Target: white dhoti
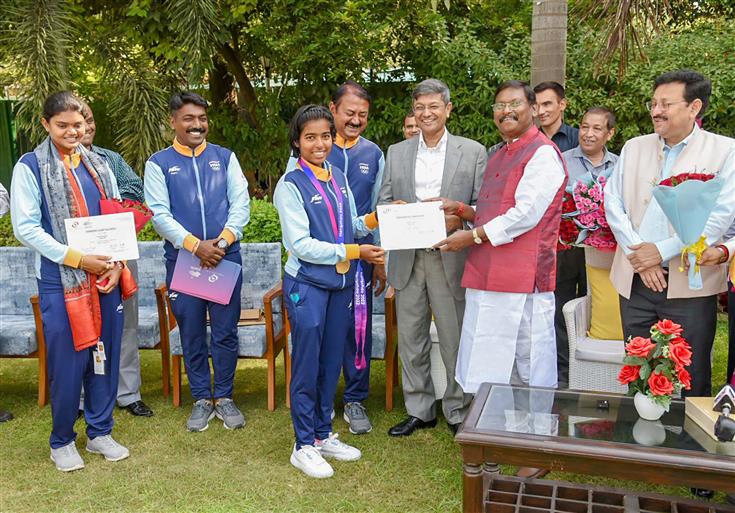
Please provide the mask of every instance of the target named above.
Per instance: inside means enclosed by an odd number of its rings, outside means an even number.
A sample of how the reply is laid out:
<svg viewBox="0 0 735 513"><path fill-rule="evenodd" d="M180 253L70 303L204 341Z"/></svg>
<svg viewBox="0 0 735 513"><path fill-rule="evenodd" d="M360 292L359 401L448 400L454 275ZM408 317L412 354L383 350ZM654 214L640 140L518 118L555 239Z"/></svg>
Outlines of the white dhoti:
<svg viewBox="0 0 735 513"><path fill-rule="evenodd" d="M465 392L474 394L483 382L524 384L534 386L557 387L556 346L554 324L555 302L553 292L523 293L512 293L477 290L467 288L465 297L466 303L458 357L455 372L455 379Z"/></svg>

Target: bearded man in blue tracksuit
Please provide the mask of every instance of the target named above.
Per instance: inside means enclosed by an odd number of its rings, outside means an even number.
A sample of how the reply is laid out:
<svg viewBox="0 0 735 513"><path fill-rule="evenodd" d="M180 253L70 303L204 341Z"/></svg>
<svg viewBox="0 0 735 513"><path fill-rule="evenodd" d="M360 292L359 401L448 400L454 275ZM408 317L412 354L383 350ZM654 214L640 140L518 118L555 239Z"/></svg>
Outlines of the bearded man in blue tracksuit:
<svg viewBox="0 0 735 513"><path fill-rule="evenodd" d="M347 81L336 90L329 107L334 118L337 135L327 160L334 166L344 171L355 201L358 217L375 211L378 193L381 185L384 165L384 156L378 145L360 136L367 126L371 97L363 87L354 81ZM373 265L361 260L359 264L368 290L367 299L367 322L364 341L356 341L354 324L349 334L345 346L342 369L345 381L344 402L344 419L349 425L350 432L354 434L369 433L372 426L363 404L368 395L370 367L370 358L372 350L372 289L376 297L382 293L386 285L385 265ZM360 244L378 244L378 231L354 242Z"/></svg>
<svg viewBox="0 0 735 513"><path fill-rule="evenodd" d="M199 258L203 268L215 268L222 259L241 264L240 243L243 228L249 222L249 199L246 180L236 157L230 150L207 142L208 124L206 100L193 92L175 93L170 102L171 124L176 136L172 146L156 153L146 162L144 187L146 200L154 215L152 220L154 228L165 240L166 284L170 287L178 253L182 249ZM179 292L169 292L169 299L179 327L185 365L195 403L186 426L191 431L204 431L214 416L220 418L228 430L243 427L246 419L232 400L234 377L238 354L238 324L240 314L242 277L235 285L229 305L222 305ZM215 385L212 389L208 356L211 351ZM207 311L210 319L211 345L207 340Z"/></svg>

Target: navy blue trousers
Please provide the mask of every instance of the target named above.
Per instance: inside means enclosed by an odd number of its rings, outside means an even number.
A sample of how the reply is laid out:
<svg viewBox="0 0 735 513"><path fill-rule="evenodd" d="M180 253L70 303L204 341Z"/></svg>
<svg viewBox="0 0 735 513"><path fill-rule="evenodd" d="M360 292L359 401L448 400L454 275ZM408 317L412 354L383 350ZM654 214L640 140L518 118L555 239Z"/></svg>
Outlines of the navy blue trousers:
<svg viewBox="0 0 735 513"><path fill-rule="evenodd" d="M285 274L284 279L284 295L291 328L292 350L292 374L290 391L292 423L294 427L297 449L304 445L313 445L316 439L326 439L332 430L331 415L334 405L334 398L339 377L347 334L354 322L352 306L353 292L352 287L341 290L327 290L295 280Z"/></svg>
<svg viewBox="0 0 735 513"><path fill-rule="evenodd" d="M365 348L366 367L359 371L355 366L355 359L357 352L357 346L355 336L354 316L346 340L342 368L345 382L344 403L365 401L368 396L372 347L372 324L373 290L371 284L373 272L373 265L360 260L363 271L366 285L367 303L367 318Z"/></svg>
<svg viewBox="0 0 735 513"><path fill-rule="evenodd" d="M735 371L735 292L732 291L733 284L728 282L728 306L729 328L729 345L727 367L727 371L726 382L731 382L728 380L732 379L733 374Z"/></svg>
<svg viewBox="0 0 735 513"><path fill-rule="evenodd" d="M169 295L172 309L179 327L185 366L189 381L191 394L194 400L207 399L232 398L239 343L237 325L240 318L242 277L240 275L233 291L230 304L222 305L178 292L171 291ZM173 276L175 261L166 260L166 283L169 288ZM225 259L241 264L241 255L239 251L226 254ZM211 351L207 339L206 315L209 311L211 338ZM211 352L215 389L212 389L212 378L209 365L209 356Z"/></svg>
<svg viewBox="0 0 735 513"><path fill-rule="evenodd" d="M106 353L105 375L94 374L93 352L96 346L75 352L63 291L56 287L50 291L39 281L39 301L47 350L47 357L52 419L52 431L50 437L50 446L54 449L65 446L76 439L74 428L83 386L85 391L84 414L87 425L86 433L89 439L110 434L113 428L113 412L117 395L120 349L123 325L123 309L119 286L108 294L100 294L102 325L101 339Z"/></svg>

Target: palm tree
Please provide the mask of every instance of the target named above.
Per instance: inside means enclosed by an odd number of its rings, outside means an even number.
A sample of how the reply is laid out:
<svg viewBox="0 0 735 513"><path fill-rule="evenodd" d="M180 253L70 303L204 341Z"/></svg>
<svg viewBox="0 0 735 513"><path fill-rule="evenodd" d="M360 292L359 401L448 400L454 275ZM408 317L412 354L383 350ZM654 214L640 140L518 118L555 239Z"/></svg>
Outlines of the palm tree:
<svg viewBox="0 0 735 513"><path fill-rule="evenodd" d="M546 81L555 81L563 85L565 80L566 52L567 26L567 0L535 0L533 6L531 42L531 85Z"/></svg>

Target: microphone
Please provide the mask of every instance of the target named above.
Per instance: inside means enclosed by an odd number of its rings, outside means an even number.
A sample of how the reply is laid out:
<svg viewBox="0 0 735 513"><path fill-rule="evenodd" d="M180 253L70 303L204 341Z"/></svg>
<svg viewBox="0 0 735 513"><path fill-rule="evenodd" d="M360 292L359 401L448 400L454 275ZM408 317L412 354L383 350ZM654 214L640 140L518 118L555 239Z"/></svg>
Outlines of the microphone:
<svg viewBox="0 0 735 513"><path fill-rule="evenodd" d="M735 387L729 384L722 388L714 399L714 405L713 410L721 413L714 427L714 433L718 440L725 442L735 441L735 420L729 417L730 413L735 409Z"/></svg>

